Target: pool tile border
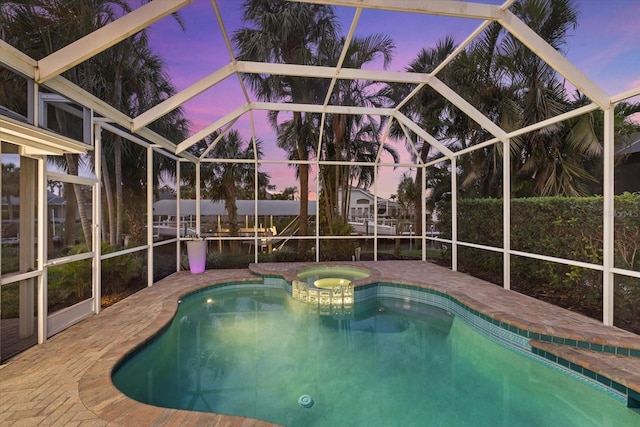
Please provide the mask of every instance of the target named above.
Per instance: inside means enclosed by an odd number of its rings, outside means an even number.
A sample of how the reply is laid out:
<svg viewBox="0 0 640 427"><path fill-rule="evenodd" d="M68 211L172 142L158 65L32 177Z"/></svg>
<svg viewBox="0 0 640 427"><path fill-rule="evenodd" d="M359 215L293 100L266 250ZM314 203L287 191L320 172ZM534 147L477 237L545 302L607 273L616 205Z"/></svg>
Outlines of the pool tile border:
<svg viewBox="0 0 640 427"><path fill-rule="evenodd" d="M635 409L637 403L632 397L636 392L621 384L593 371L547 352L538 349L531 345L532 339L530 332L493 318L465 305L455 298L440 291L408 285L390 283L385 283L367 285L377 289L376 297L404 298L408 300L433 306L444 310L456 316L490 339L501 344L526 357L533 358L547 366L570 375L594 387L620 401ZM550 342L566 345L566 340L542 334ZM371 293L365 291L365 298L371 298ZM356 302L360 300L356 292ZM533 335L540 337L538 332Z"/></svg>
<svg viewBox="0 0 640 427"><path fill-rule="evenodd" d="M403 298L408 300L433 306L454 314L476 329L490 338L527 357L532 357L546 365L575 377L624 403L631 408L640 408L640 392L591 369L556 355L552 352L539 349L531 344L539 341L581 349L635 358L640 358L640 349L623 347L545 333L514 325L482 312L464 303L459 299L445 292L422 285L403 283L380 279L380 273L373 269L370 278L354 281L354 298L355 302L377 297ZM279 274L264 274L258 271L251 271L259 277L284 280L287 285L286 289L291 292L291 280L286 280L293 275L290 270Z"/></svg>
<svg viewBox="0 0 640 427"><path fill-rule="evenodd" d="M485 314L466 305L455 297L440 291L413 285L383 282L374 284L366 285L365 289L372 287L380 288L385 286L393 288L406 289L417 292L405 293L396 293L395 296L408 297L418 301L437 304L437 306L446 310L453 309L454 306L448 302L455 302L456 306L462 307L465 311L456 314L468 320L464 313L469 313L502 329L528 339L550 342L578 348L582 348L594 351L621 355L640 358L640 349L628 348L616 346L605 345L598 343L542 333L518 327ZM431 294L443 299L443 302L436 298L420 298L418 293L424 293ZM354 291L357 302L360 289L355 287ZM377 296L385 296L378 289ZM367 293L364 297L368 297Z"/></svg>
<svg viewBox="0 0 640 427"><path fill-rule="evenodd" d="M639 401L638 397L640 394L616 381L580 365L579 365L568 360L551 352L546 351L539 348L533 342L532 347L532 352L537 355L563 367L571 370L600 384L609 389L611 389L627 399L627 406L632 407L639 407L636 402L634 403L631 399Z"/></svg>

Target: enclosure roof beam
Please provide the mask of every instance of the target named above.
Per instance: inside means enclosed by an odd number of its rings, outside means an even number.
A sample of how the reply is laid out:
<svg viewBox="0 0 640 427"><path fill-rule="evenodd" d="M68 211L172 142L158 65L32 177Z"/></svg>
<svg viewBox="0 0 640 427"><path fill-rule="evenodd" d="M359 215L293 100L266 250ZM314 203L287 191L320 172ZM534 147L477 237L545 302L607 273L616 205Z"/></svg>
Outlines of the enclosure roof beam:
<svg viewBox="0 0 640 427"><path fill-rule="evenodd" d="M0 38L0 56L3 60L1 62L7 66L29 78L34 79L35 75L35 70L37 66L37 61L28 56L5 41Z"/></svg>
<svg viewBox="0 0 640 427"><path fill-rule="evenodd" d="M39 84L46 81L68 70L145 28L164 17L178 10L194 0L163 0L161 1L151 1L115 20L38 61L38 69L36 78Z"/></svg>
<svg viewBox="0 0 640 427"><path fill-rule="evenodd" d="M185 140L177 145L175 151L176 154L181 153L201 140L202 140L219 129L223 126L239 117L250 109L248 104L244 104L213 123Z"/></svg>
<svg viewBox="0 0 640 427"><path fill-rule="evenodd" d="M439 151L444 155L449 158L453 158L454 154L449 148L444 145L406 116L400 112L396 111L393 115L398 121L411 130L420 137L426 142L431 145Z"/></svg>
<svg viewBox="0 0 640 427"><path fill-rule="evenodd" d="M394 110L389 108L364 107L352 106L330 105L326 106L314 104L275 103L263 102L252 102L250 105L251 109L257 110L278 111L304 112L313 113L323 113L323 112L336 114L359 115L370 115L391 116Z"/></svg>
<svg viewBox="0 0 640 427"><path fill-rule="evenodd" d="M264 74L304 77L326 78L327 79L338 78L348 80L365 80L385 82L412 83L426 83L431 79L431 74L421 73L414 73L402 71L393 71L371 70L347 68L341 68L339 71L334 67L272 63L264 63L244 61L237 62L237 71L241 73Z"/></svg>
<svg viewBox="0 0 640 427"><path fill-rule="evenodd" d="M418 1L414 0L396 0L392 1L384 0L304 0L295 0L298 2L320 4L325 4L337 6L395 11L435 15L488 20L498 20L500 13L500 6L481 4L461 1L441 0Z"/></svg>
<svg viewBox="0 0 640 427"><path fill-rule="evenodd" d="M592 103L578 108L558 115L550 118L516 130L508 133L508 137L511 138L537 130L578 116L584 114L589 113L598 109L600 109L596 103Z"/></svg>
<svg viewBox="0 0 640 427"><path fill-rule="evenodd" d="M200 94L228 77L234 73L235 68L233 64L228 64L176 94L172 96L141 114L133 119L131 131L136 131L179 107L186 102Z"/></svg>
<svg viewBox="0 0 640 427"><path fill-rule="evenodd" d="M560 52L556 50L533 30L525 24L509 10L504 10L502 16L499 20L499 23L539 57L573 84L579 90L602 108L605 109L609 107L611 103L609 95L591 80L586 75L563 56Z"/></svg>
<svg viewBox="0 0 640 427"><path fill-rule="evenodd" d="M611 97L611 100L612 104L622 101L626 101L630 98L640 95L640 86L639 86L632 89L615 95Z"/></svg>
<svg viewBox="0 0 640 427"><path fill-rule="evenodd" d="M330 105L325 107L321 105L311 104L277 103L263 102L254 102L244 105L236 109L182 142L176 146L176 154L182 152L243 114L250 110L279 111L284 111L314 113L326 113L356 115L371 115L390 116L394 113L394 109L384 108Z"/></svg>
<svg viewBox="0 0 640 427"><path fill-rule="evenodd" d="M61 76L56 76L45 83L46 87L60 94L66 98L76 103L92 110L98 114L126 128L130 128L132 119L123 113ZM4 41L0 39L0 54L2 64L22 74L28 78L35 78L35 71L36 61ZM147 128L137 130L139 135L152 141L157 144L162 148L173 153L175 150L175 144Z"/></svg>
<svg viewBox="0 0 640 427"><path fill-rule="evenodd" d="M91 109L100 115L105 117L125 128L129 129L131 126L131 118L100 99L82 89L61 76L57 76L46 83L47 87L57 92L79 104ZM138 130L137 134L155 143L164 149L173 153L176 145L169 141L165 138L147 128L143 128Z"/></svg>
<svg viewBox="0 0 640 427"><path fill-rule="evenodd" d="M20 153L26 155L60 155L66 153L78 154L87 152L91 147L87 145L72 139L38 127L9 118L10 117L0 116L0 139L20 146Z"/></svg>
<svg viewBox="0 0 640 427"><path fill-rule="evenodd" d="M457 93L450 88L437 78L433 77L430 82L429 85L457 107L470 118L480 125L494 136L505 142L507 137L506 132L488 118L474 107Z"/></svg>

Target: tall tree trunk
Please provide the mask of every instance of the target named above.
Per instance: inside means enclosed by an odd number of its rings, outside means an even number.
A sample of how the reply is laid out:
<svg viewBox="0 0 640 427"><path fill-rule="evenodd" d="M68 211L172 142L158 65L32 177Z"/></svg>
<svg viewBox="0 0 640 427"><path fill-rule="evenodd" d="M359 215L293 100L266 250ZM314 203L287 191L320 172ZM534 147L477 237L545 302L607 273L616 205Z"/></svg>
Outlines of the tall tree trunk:
<svg viewBox="0 0 640 427"><path fill-rule="evenodd" d="M239 229L237 217L237 211L235 191L235 181L231 175L223 177L223 185L225 209L227 210L229 221L229 235L236 238L239 234ZM230 249L232 254L238 254L240 251L240 242L236 240L230 240Z"/></svg>
<svg viewBox="0 0 640 427"><path fill-rule="evenodd" d="M117 244L123 244L123 230L124 208L123 184L122 169L122 141L119 136L115 136L114 141L114 155L116 191L116 225L115 240Z"/></svg>
<svg viewBox="0 0 640 427"><path fill-rule="evenodd" d="M414 215L414 230L415 236L421 237L423 232L422 213L422 197L424 197L422 185L424 169L422 168L417 168L416 178L414 182L418 190L413 201ZM423 163L425 163L431 149L430 145L423 141L420 154ZM420 239L416 239L416 249L420 248L422 240ZM455 171L451 172L455 174Z"/></svg>
<svg viewBox="0 0 640 427"><path fill-rule="evenodd" d="M299 209L300 220L299 235L304 236L308 235L308 184L309 164L301 164L299 168L300 182L301 191L300 192L300 211ZM307 242L303 240L298 240L298 249L301 253L306 251L306 246Z"/></svg>
<svg viewBox="0 0 640 427"><path fill-rule="evenodd" d="M135 194L135 191L124 189L124 204L128 206L125 213L127 217L128 225L128 235L130 242L136 245L146 242L146 205L143 203L139 203L139 195Z"/></svg>
<svg viewBox="0 0 640 427"><path fill-rule="evenodd" d="M349 210L352 191L351 192L351 187L352 186L349 185L345 186L345 190L343 193L343 202L342 200L343 206L343 210L345 217L344 216L345 223L347 222L350 214Z"/></svg>
<svg viewBox="0 0 640 427"><path fill-rule="evenodd" d="M73 191L75 194L77 205L77 211L81 224L83 232L84 241L88 250L92 250L92 232L87 215L85 202L83 192L82 194L81 186L77 184L73 184ZM67 162L67 168L70 175L78 176L78 168L77 163L78 159L78 155L70 154L65 154ZM72 222L75 226L75 217Z"/></svg>
<svg viewBox="0 0 640 427"><path fill-rule="evenodd" d="M343 155L345 145L346 123L346 116L342 114L337 114L334 119L337 126L334 128L335 152L335 160L338 161L344 160ZM343 210L337 203L337 196L341 191L344 199L345 193L345 189L343 185L344 174L348 172L348 166L336 165L335 181L334 186L334 193L336 198L335 209L338 211L334 213L338 215L343 215Z"/></svg>
<svg viewBox="0 0 640 427"><path fill-rule="evenodd" d="M75 245L76 231L75 223L77 214L77 204L74 203L75 197L75 190L73 184L68 183L64 183L64 195L66 203L66 208L64 212L64 232L63 245L64 247Z"/></svg>
<svg viewBox="0 0 640 427"><path fill-rule="evenodd" d="M106 156L104 154L104 146L101 158L103 181L103 188L107 207L108 217L108 227L104 227L103 229L108 228L109 245L115 246L117 243L115 231L116 227L116 216L114 210L113 191L111 185L110 175L106 160Z"/></svg>
<svg viewBox="0 0 640 427"><path fill-rule="evenodd" d="M413 201L414 217L414 231L416 236L422 236L423 225L422 220L422 181L423 169L418 167L416 175L415 184L419 190L416 195ZM416 240L416 249L421 241L422 240ZM408 208L407 213L408 215Z"/></svg>
<svg viewBox="0 0 640 427"><path fill-rule="evenodd" d="M299 164L300 195L299 220L299 236L305 236L308 234L308 209L309 175L309 164ZM306 143L307 142L302 140L302 116L300 112L294 112L294 120L297 128L296 135L297 141L296 145L299 159L304 161L308 160L308 153ZM306 248L307 242L304 240L298 240L298 250L300 254L306 252Z"/></svg>
<svg viewBox="0 0 640 427"><path fill-rule="evenodd" d="M348 178L349 172L349 166L339 166L340 179L336 190L336 194L342 194L341 206L337 206L337 213L341 219L343 225L346 224L348 216L348 206L347 202L350 189L350 181Z"/></svg>
<svg viewBox="0 0 640 427"><path fill-rule="evenodd" d="M330 234L334 234L332 229L333 217L333 210L335 205L333 191L333 181L332 176L333 172L330 165L326 165L322 167L322 178L321 182L322 186L322 195L324 212L326 224L322 224L326 227L326 232Z"/></svg>
<svg viewBox="0 0 640 427"><path fill-rule="evenodd" d="M75 195L77 210L83 232L84 241L88 250L92 250L92 235L91 226L88 219L86 211L86 204L84 199L84 195L81 190L81 186L77 184L73 184L73 192ZM78 164L79 156L75 154L65 154L68 175L78 176ZM66 118L63 111L59 109L55 110L56 119L60 132L64 135L68 135L67 124ZM74 215L71 227L75 228L75 215ZM71 199L67 198L67 208L68 210L71 200ZM75 230L73 230L73 240L75 240ZM67 230L70 223L65 223ZM68 215L65 219L70 219ZM65 197L67 197L66 193L65 191Z"/></svg>
<svg viewBox="0 0 640 427"><path fill-rule="evenodd" d="M115 233L115 240L116 244L123 244L124 201L123 190L124 183L122 173L122 138L114 134L114 168L116 191L116 210ZM122 72L119 66L115 69L114 83L113 104L116 109L121 109L122 99ZM119 64L122 64L123 60L121 57ZM124 55L124 51L120 51L121 55Z"/></svg>

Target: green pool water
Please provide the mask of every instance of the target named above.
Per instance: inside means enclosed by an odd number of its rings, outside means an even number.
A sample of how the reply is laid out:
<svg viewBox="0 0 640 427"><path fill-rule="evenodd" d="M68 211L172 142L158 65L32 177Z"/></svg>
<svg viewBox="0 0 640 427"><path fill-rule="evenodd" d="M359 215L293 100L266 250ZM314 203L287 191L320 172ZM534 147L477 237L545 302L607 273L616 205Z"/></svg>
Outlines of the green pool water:
<svg viewBox="0 0 640 427"><path fill-rule="evenodd" d="M613 397L577 379L499 345L474 330L461 320L433 307L391 299L357 302L352 310L325 316L309 312L309 306L293 301L284 290L254 288L234 291L209 290L192 295L182 302L174 321L164 333L121 366L113 376L114 383L122 392L139 401L159 406L247 416L289 426L581 426L640 426L640 416ZM311 407L303 407L299 402L308 403L314 401Z"/></svg>

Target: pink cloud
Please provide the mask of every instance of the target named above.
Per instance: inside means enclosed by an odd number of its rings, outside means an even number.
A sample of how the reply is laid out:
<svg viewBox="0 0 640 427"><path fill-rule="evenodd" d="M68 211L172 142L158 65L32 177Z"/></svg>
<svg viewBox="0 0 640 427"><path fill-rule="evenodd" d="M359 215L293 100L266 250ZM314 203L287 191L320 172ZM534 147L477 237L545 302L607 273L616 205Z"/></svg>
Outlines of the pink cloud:
<svg viewBox="0 0 640 427"><path fill-rule="evenodd" d="M628 84L627 89L628 90L639 88L640 88L640 75L637 76L637 77ZM635 101L638 102L638 100Z"/></svg>
<svg viewBox="0 0 640 427"><path fill-rule="evenodd" d="M609 1L606 8L599 2L579 2L580 9L579 26L569 37L567 46L568 58L596 83L612 95L628 89L635 78L634 72L637 68L637 60L640 56L640 47L637 42L640 37L640 29L635 22L635 18L640 12L640 3L627 1Z"/></svg>

